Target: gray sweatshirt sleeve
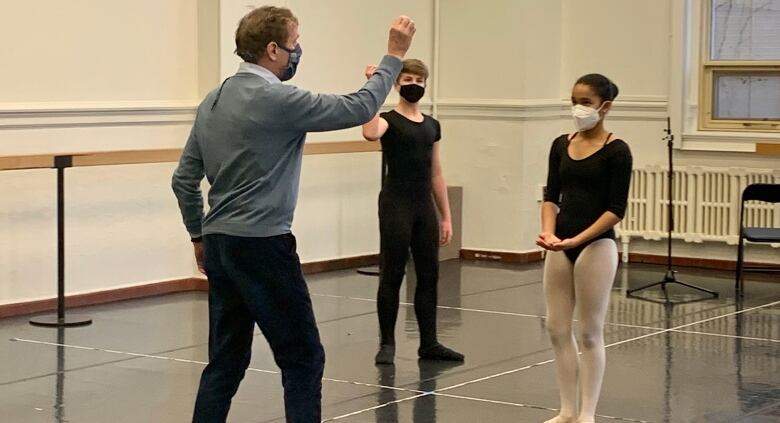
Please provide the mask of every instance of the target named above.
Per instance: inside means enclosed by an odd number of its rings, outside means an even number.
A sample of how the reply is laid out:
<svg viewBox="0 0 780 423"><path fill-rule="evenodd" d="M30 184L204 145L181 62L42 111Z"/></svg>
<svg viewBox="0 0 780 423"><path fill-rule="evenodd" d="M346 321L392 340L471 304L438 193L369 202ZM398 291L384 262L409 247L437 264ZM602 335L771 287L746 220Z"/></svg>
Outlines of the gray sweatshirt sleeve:
<svg viewBox="0 0 780 423"><path fill-rule="evenodd" d="M203 199L200 187L204 174L204 168L200 150L196 139L195 126L192 130L185 146L181 157L172 179L172 188L177 198L183 221L191 237L200 237L203 214Z"/></svg>
<svg viewBox="0 0 780 423"><path fill-rule="evenodd" d="M279 110L285 123L289 124L289 128L297 132L316 132L343 129L361 125L369 121L376 115L393 86L402 68L402 62L396 57L387 55L383 59L374 74L358 92L346 95L322 94L315 93L287 85L279 85L281 89L285 90L282 105Z"/></svg>

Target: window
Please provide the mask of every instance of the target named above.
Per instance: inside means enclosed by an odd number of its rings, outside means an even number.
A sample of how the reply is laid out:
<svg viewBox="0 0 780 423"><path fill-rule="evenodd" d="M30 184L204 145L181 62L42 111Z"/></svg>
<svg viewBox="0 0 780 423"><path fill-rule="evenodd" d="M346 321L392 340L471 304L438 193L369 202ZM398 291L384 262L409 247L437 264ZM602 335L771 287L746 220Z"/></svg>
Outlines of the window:
<svg viewBox="0 0 780 423"><path fill-rule="evenodd" d="M780 0L706 0L703 13L705 33L703 37L702 62L701 101L699 125L701 130L726 130L780 132Z"/></svg>

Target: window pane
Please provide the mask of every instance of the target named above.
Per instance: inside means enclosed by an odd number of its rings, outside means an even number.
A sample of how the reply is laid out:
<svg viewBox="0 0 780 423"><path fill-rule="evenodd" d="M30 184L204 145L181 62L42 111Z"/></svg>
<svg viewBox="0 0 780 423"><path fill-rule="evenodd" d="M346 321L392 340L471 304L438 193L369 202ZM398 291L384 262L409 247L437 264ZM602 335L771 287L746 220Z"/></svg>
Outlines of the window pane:
<svg viewBox="0 0 780 423"><path fill-rule="evenodd" d="M713 119L766 120L780 120L780 74L764 74L754 73L750 74L744 73L740 74L715 72L714 77L714 108Z"/></svg>
<svg viewBox="0 0 780 423"><path fill-rule="evenodd" d="M710 55L712 60L780 60L780 0L712 0Z"/></svg>

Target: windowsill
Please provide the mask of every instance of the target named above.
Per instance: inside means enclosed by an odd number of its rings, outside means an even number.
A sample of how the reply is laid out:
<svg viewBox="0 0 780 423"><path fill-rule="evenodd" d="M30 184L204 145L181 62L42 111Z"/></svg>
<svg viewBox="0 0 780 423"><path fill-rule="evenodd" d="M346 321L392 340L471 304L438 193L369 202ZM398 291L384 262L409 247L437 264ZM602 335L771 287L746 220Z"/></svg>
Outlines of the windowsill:
<svg viewBox="0 0 780 423"><path fill-rule="evenodd" d="M714 151L755 153L755 145L762 142L773 143L780 143L780 133L736 132L712 131L691 131L686 132L682 135L681 150L698 151Z"/></svg>

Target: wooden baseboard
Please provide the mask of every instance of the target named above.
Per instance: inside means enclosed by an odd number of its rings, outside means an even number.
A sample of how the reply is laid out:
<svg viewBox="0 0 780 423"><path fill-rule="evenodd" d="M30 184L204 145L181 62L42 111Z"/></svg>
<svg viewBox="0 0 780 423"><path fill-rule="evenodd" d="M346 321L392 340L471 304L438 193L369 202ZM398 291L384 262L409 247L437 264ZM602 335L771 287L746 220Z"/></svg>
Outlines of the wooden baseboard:
<svg viewBox="0 0 780 423"><path fill-rule="evenodd" d="M522 263L530 263L540 261L542 260L542 251L535 251L522 253L516 252L505 252L482 250L462 249L460 255L461 258L465 260L480 261L488 261L504 263L511 263L515 264Z"/></svg>
<svg viewBox="0 0 780 423"><path fill-rule="evenodd" d="M543 260L542 251L522 253L463 249L460 256L463 260L482 261L490 261L504 263L530 263ZM700 268L718 270L734 271L736 267L736 261L732 260L696 258L686 257L673 257L672 262L674 266ZM640 253L629 253L629 263L639 263L665 265L668 262L666 256ZM754 266L775 267L780 269L780 265L763 263L747 262L746 266Z"/></svg>
<svg viewBox="0 0 780 423"><path fill-rule="evenodd" d="M736 260L711 259L684 257L672 257L672 262L673 266L686 267L703 268L708 269L732 271L736 269ZM667 256L637 253L629 253L629 263L636 263L656 264L663 265L667 264ZM764 263L746 262L745 266L754 266L775 267L780 269L780 265Z"/></svg>
<svg viewBox="0 0 780 423"><path fill-rule="evenodd" d="M305 274L311 274L339 270L369 266L377 265L379 261L379 254L372 254L370 255L366 255L329 260L305 263L302 264L302 269Z"/></svg>
<svg viewBox="0 0 780 423"><path fill-rule="evenodd" d="M65 302L67 308L79 307L155 296L173 293L193 291L208 291L208 284L205 278L186 278L124 288L67 296ZM0 305L0 318L56 311L57 303L56 298L26 302Z"/></svg>
<svg viewBox="0 0 780 423"><path fill-rule="evenodd" d="M175 293L195 291L208 291L208 283L206 279L194 277L141 285L132 287L114 289L90 293L67 296L65 302L67 308L88 306ZM306 263L302 264L303 272L308 274L374 265L378 264L378 254ZM56 310L57 304L56 298L0 305L0 318L49 312Z"/></svg>
<svg viewBox="0 0 780 423"><path fill-rule="evenodd" d="M208 290L207 279L194 277L90 293L74 295L66 297L66 307L70 308L88 306L175 293ZM522 253L484 250L462 249L460 253L461 259L468 260L520 264L537 262L543 259L541 250ZM378 254L360 256L306 263L302 264L303 273L309 274L376 265L379 258ZM0 318L56 311L56 298L42 300L0 305ZM673 257L673 266L702 268L731 271L735 270L735 261L681 257ZM629 253L629 262L666 265L666 256L636 253ZM750 262L746 265L776 267L780 270L780 265Z"/></svg>

